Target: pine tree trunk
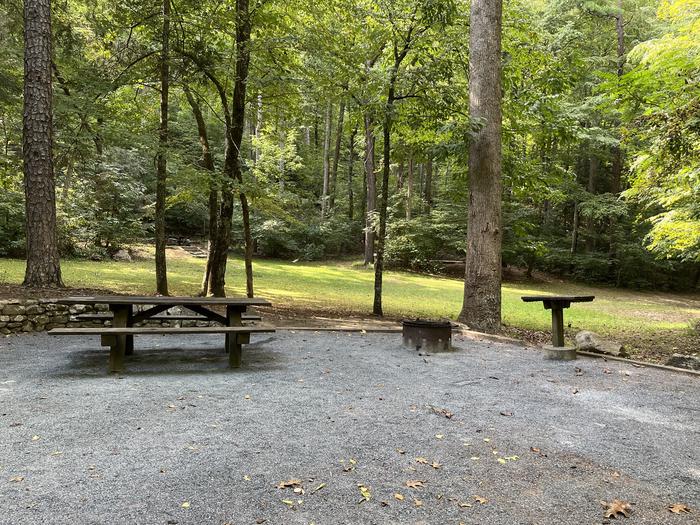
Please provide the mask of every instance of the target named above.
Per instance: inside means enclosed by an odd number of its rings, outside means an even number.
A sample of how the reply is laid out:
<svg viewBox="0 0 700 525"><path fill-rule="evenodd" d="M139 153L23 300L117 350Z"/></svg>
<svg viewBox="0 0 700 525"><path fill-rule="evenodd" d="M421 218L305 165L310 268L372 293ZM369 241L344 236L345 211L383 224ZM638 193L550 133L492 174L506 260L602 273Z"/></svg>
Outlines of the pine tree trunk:
<svg viewBox="0 0 700 525"><path fill-rule="evenodd" d="M209 144L207 127L199 104L185 83L183 89L197 124L199 140L202 149L201 166L211 173L209 180L208 215L208 256L200 294L204 296L208 293L211 270L211 258L213 250L213 244L215 239L218 226L218 208L219 206L218 189L216 184L215 169L214 163Z"/></svg>
<svg viewBox="0 0 700 525"><path fill-rule="evenodd" d="M424 199L429 211L433 208L433 193L432 189L433 181L433 161L429 158L426 163L425 168L425 180Z"/></svg>
<svg viewBox="0 0 700 525"><path fill-rule="evenodd" d="M27 258L24 286L33 287L63 287L62 283L57 236L55 190L55 180L53 166L52 78L51 11L50 0L24 0L24 15L25 25L23 141Z"/></svg>
<svg viewBox="0 0 700 525"><path fill-rule="evenodd" d="M155 249L156 283L157 293L161 295L169 295L168 289L166 259L165 214L167 171L168 125L169 83L169 47L170 25L170 0L163 0L162 7L163 22L162 27L162 50L160 58L160 81L161 87L160 100L159 150L156 161L157 169L155 214Z"/></svg>
<svg viewBox="0 0 700 525"><path fill-rule="evenodd" d="M410 154L408 164L407 178L405 182L406 188L406 201L405 205L406 219L411 221L412 217L412 207L413 187L415 166L414 159L412 154Z"/></svg>
<svg viewBox="0 0 700 525"><path fill-rule="evenodd" d="M366 181L365 237L365 255L364 264L367 265L374 262L375 232L374 229L374 214L376 210L376 185L375 162L375 146L374 123L371 116L367 113L364 118L365 134L365 158L364 162Z"/></svg>
<svg viewBox="0 0 700 525"><path fill-rule="evenodd" d="M326 109L325 120L325 127L323 149L323 185L321 201L321 218L323 219L327 218L329 189L330 181L330 154L332 126L331 124L332 114L332 105L329 103Z"/></svg>
<svg viewBox="0 0 700 525"><path fill-rule="evenodd" d="M469 157L469 214L464 299L459 319L474 329L489 332L499 331L501 324L501 251L502 238L501 213L502 191L501 166L501 26L502 0L472 0L470 23L469 91L470 99L470 119L483 122L483 127L471 141Z"/></svg>
<svg viewBox="0 0 700 525"><path fill-rule="evenodd" d="M329 211L333 209L335 205L335 201L338 169L339 165L342 142L344 126L344 119L346 106L345 101L341 101L340 105L337 125L335 146L333 162L330 177Z"/></svg>
<svg viewBox="0 0 700 525"><path fill-rule="evenodd" d="M348 200L348 217L351 222L354 218L354 200L353 185L355 146L355 141L358 130L354 127L350 136L348 150L349 148L347 180Z"/></svg>

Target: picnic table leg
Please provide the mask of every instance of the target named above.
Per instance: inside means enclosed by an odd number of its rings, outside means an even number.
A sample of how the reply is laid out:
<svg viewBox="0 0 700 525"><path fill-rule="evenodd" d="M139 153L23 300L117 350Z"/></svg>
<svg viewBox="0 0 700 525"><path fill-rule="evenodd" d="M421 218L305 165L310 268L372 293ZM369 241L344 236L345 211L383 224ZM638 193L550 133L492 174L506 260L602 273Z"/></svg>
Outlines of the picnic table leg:
<svg viewBox="0 0 700 525"><path fill-rule="evenodd" d="M134 335L126 335L125 338L125 355L129 356L134 354ZM133 315L132 308L129 306L127 310L127 314L126 327L132 327L133 325L132 319Z"/></svg>
<svg viewBox="0 0 700 525"><path fill-rule="evenodd" d="M242 346L238 339L237 334L226 334L226 350L229 355L229 368L240 368L242 355ZM231 327L236 326L242 326L241 311L238 309L228 305L226 314L227 322L227 326Z"/></svg>
<svg viewBox="0 0 700 525"><path fill-rule="evenodd" d="M124 368L124 358L127 346L127 336L119 335L114 337L114 343L110 348L110 358L109 360L110 372L122 372ZM111 305L110 309L113 311L113 317L112 326L116 328L123 328L127 327L130 314L130 306L126 305Z"/></svg>
<svg viewBox="0 0 700 525"><path fill-rule="evenodd" d="M564 336L563 309L561 306L556 305L552 305L552 343L554 347L565 347Z"/></svg>

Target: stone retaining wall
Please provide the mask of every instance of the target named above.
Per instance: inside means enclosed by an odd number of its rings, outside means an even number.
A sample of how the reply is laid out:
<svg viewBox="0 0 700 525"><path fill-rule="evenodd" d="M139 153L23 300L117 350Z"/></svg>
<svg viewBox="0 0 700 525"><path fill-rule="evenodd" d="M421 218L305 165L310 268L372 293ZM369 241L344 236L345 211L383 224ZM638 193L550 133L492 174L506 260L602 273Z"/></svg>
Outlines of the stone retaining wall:
<svg viewBox="0 0 700 525"><path fill-rule="evenodd" d="M73 327L89 327L110 326L112 321L88 321L79 319L78 316L82 314L108 313L109 309L106 304L90 305L68 305L57 304L55 299L16 299L14 300L0 300L0 334L6 335L24 332L38 332L54 328ZM152 326L168 326L173 323L177 323L183 326L208 326L213 323L206 321L179 321L173 322L156 320L137 324Z"/></svg>

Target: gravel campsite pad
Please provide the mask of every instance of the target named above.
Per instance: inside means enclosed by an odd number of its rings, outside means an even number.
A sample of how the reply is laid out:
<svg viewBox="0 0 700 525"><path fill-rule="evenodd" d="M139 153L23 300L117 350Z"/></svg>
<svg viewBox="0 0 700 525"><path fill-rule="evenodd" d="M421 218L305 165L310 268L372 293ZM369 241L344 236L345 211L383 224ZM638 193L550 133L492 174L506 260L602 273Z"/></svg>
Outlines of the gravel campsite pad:
<svg viewBox="0 0 700 525"><path fill-rule="evenodd" d="M96 338L52 338L42 333L0 340L0 523L155 524L494 524L697 523L700 516L700 383L696 377L585 357L574 362L548 362L535 350L457 338L454 353L423 356L401 346L399 334L282 333L256 337L244 351L243 369L229 370L220 337L142 337L136 339L136 354L127 360L128 372L120 376L106 375L107 354ZM602 502L629 501L628 517L607 518Z"/></svg>

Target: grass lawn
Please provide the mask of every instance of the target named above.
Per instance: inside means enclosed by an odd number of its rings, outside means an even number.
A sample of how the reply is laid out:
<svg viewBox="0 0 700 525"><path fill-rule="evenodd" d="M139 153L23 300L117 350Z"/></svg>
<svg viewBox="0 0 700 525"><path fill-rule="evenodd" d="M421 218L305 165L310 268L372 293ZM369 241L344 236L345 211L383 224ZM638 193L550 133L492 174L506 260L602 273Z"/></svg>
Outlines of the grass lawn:
<svg viewBox="0 0 700 525"><path fill-rule="evenodd" d="M565 313L569 336L582 329L592 330L624 342L634 354L659 359L674 351L696 351L699 335L691 326L700 319L700 296L623 290L564 282L518 282L503 284L503 321L512 330L549 331L550 315L539 304L525 304L520 299L521 295L542 293L561 294L596 294L596 302L575 305ZM297 263L273 260L258 260L254 264L256 295L270 299L276 305L337 315L368 315L371 311L373 292L373 271L348 261L313 263ZM399 272L386 272L384 280L384 313L390 317L456 317L461 305L463 284L459 280ZM82 260L63 260L62 267L65 284L70 287L112 290L117 293L150 294L154 292L153 262L149 260L129 262L98 262ZM189 295L197 293L205 261L187 256L179 250L168 250L168 269L170 292L176 295ZM243 265L241 259L231 259L227 270L228 295L243 295L245 289ZM0 283L19 284L23 279L24 261L0 258Z"/></svg>

